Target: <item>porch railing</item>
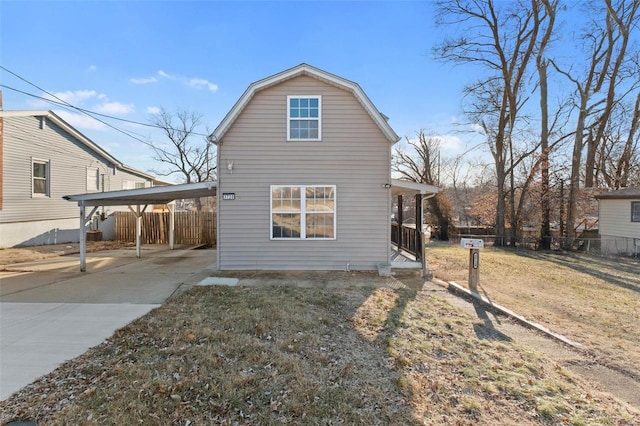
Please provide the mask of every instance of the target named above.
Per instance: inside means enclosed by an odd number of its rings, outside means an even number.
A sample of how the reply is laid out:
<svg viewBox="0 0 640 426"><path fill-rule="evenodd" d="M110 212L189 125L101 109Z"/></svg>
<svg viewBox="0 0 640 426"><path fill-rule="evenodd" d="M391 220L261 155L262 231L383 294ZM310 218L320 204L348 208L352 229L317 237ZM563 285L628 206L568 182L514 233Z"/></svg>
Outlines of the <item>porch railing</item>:
<svg viewBox="0 0 640 426"><path fill-rule="evenodd" d="M415 227L416 226L406 225L391 224L391 241L396 244L399 248L408 252L414 255L416 259L420 259L420 236Z"/></svg>

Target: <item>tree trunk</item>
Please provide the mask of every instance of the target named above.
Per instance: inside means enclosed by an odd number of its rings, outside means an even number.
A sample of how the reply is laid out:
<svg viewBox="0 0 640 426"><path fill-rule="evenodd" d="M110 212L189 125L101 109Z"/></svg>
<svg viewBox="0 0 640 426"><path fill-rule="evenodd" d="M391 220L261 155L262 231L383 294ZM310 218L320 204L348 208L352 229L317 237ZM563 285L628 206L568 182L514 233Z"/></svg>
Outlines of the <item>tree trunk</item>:
<svg viewBox="0 0 640 426"><path fill-rule="evenodd" d="M631 125L623 151L617 165L615 172L615 180L614 178L615 190L627 186L631 165L631 157L636 133L640 125L640 92L636 99Z"/></svg>
<svg viewBox="0 0 640 426"><path fill-rule="evenodd" d="M497 167L496 171L498 172L497 181L497 204L496 209L495 232L494 246L502 247L506 245L505 234L505 214L506 210L504 181L505 183L505 174L504 167Z"/></svg>
<svg viewBox="0 0 640 426"><path fill-rule="evenodd" d="M569 183L569 193L567 205L566 232L567 237L565 244L565 249L571 249L575 235L575 224L578 194L580 190L580 173L583 145L583 139L584 125L586 118L586 107L588 95L584 91L581 95L581 100L580 111L578 117L572 157L570 182Z"/></svg>
<svg viewBox="0 0 640 426"><path fill-rule="evenodd" d="M549 143L548 108L547 64L545 59L538 62L538 71L540 83L540 100L541 122L541 186L541 207L542 215L539 244L539 249L548 251L551 247L550 210L549 177Z"/></svg>

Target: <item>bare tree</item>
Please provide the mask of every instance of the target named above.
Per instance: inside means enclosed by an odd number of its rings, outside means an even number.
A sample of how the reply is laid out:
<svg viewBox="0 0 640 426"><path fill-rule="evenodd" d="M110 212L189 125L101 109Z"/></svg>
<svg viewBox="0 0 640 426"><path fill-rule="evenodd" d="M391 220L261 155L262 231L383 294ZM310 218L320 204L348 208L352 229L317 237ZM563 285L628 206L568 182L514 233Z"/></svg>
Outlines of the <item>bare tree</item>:
<svg viewBox="0 0 640 426"><path fill-rule="evenodd" d="M585 187L595 187L598 172L596 155L600 146L604 141L604 134L607 128L609 120L616 106L626 94L637 88L640 83L638 77L639 69L634 62L628 60L628 48L632 30L637 26L640 16L638 12L640 1L636 0L628 1L619 1L605 0L606 12L605 27L604 31L607 41L606 57L603 66L604 73L600 74L599 84L597 88L604 92L603 104L600 109L601 110L588 132L585 171ZM624 81L632 79L630 87L623 88ZM623 93L619 93L622 89Z"/></svg>
<svg viewBox="0 0 640 426"><path fill-rule="evenodd" d="M523 92L528 76L528 71L538 48L542 25L548 18L545 10L538 1L533 0L528 4L523 1L497 5L493 0L451 0L438 2L438 24L450 26L465 24L465 31L458 37L447 39L434 49L436 57L449 62L479 66L486 75L465 89L468 101L467 114L474 123L481 126L494 161L497 181L496 236L495 244L499 246L505 245L505 222L507 197L510 196L511 215L512 221L511 244L515 244L516 236L514 170L530 150L526 150L516 157L514 150L514 139L521 110L527 99Z"/></svg>
<svg viewBox="0 0 640 426"><path fill-rule="evenodd" d="M584 45L588 57L583 72L576 72L573 68L563 69L554 61L550 62L558 72L566 77L575 87L575 105L578 112L576 120L567 206L566 248L571 248L575 235L575 225L577 213L577 204L580 192L580 182L583 150L587 145L587 159L585 167L585 184L592 186L594 182L595 156L602 141L614 107L621 101L623 95L616 95L616 90L620 88L622 75L628 75L632 80L632 87L638 83L637 74L623 72L630 30L638 24L638 14L639 0L619 0L615 4L610 0L604 0L604 10L593 4L589 12L596 16L588 25L583 37Z"/></svg>
<svg viewBox="0 0 640 426"><path fill-rule="evenodd" d="M180 179L187 183L210 181L215 179L215 155L206 137L196 135L196 130L202 119L202 115L194 112L179 110L173 115L163 108L151 118L151 123L161 129L167 139L166 143L161 145L156 143L152 145L154 152L154 159L164 164L165 169L151 170L156 174L162 176L179 175ZM196 206L199 211L202 207L200 199L196 199Z"/></svg>
<svg viewBox="0 0 640 426"><path fill-rule="evenodd" d="M551 233L550 218L551 214L550 205L549 157L550 153L549 142L550 133L549 128L548 82L547 77L547 70L548 62L545 57L546 49L550 42L553 34L558 0L542 0L543 5L549 18L549 21L544 31L536 57L536 63L539 79L540 105L541 116L540 145L541 185L541 200L542 220L539 247L547 250L551 248ZM539 15L535 13L534 18L539 20Z"/></svg>
<svg viewBox="0 0 640 426"><path fill-rule="evenodd" d="M632 177L640 175L640 164L637 159L639 154L640 140L639 128L640 124L640 94L639 92L632 108L621 102L609 119L608 125L603 133L603 139L596 155L596 173L598 183L609 188L620 189L634 183Z"/></svg>
<svg viewBox="0 0 640 426"><path fill-rule="evenodd" d="M409 181L438 186L439 152L441 143L439 138L426 136L423 130L419 130L416 139L406 138L406 143L411 149L407 151L397 147L394 154L393 170ZM450 208L443 193L440 193L428 200L430 212L434 215L438 222L438 238L444 241L448 241L449 237L448 233Z"/></svg>

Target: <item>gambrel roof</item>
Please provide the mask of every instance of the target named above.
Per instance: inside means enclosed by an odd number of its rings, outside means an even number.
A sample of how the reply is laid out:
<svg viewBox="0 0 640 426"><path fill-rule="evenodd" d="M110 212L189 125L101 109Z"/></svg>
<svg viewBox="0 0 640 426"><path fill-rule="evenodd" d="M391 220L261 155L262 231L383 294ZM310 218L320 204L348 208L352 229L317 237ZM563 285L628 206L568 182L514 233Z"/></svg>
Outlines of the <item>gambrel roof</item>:
<svg viewBox="0 0 640 426"><path fill-rule="evenodd" d="M217 144L221 141L227 131L253 97L255 93L259 91L293 78L303 75L309 76L328 83L352 93L378 126L390 143L395 143L400 139L388 123L387 118L377 109L358 84L322 70L303 63L295 67L276 74L251 84L214 131L209 137L210 142Z"/></svg>

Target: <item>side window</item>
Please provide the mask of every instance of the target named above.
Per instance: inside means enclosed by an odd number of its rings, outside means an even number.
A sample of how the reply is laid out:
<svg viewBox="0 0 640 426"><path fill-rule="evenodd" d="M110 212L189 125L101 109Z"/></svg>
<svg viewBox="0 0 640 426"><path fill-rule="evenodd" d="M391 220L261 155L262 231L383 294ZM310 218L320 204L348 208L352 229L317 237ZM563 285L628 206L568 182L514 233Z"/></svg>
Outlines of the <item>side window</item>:
<svg viewBox="0 0 640 426"><path fill-rule="evenodd" d="M36 197L43 196L50 196L50 162L43 160L32 159L32 196Z"/></svg>
<svg viewBox="0 0 640 426"><path fill-rule="evenodd" d="M287 141L317 141L321 140L321 96L287 96Z"/></svg>
<svg viewBox="0 0 640 426"><path fill-rule="evenodd" d="M640 222L640 202L631 202L631 222Z"/></svg>

